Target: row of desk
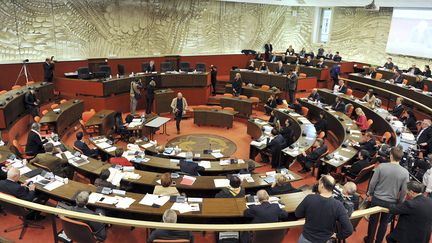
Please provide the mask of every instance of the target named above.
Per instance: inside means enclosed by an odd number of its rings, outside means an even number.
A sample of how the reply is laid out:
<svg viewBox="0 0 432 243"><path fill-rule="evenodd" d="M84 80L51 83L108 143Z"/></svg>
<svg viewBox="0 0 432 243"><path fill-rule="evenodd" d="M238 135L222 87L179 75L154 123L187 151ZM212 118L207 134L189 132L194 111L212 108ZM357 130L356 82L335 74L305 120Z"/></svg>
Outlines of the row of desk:
<svg viewBox="0 0 432 243"><path fill-rule="evenodd" d="M49 102L53 100L54 94L54 85L51 83L41 82L37 82L32 84L23 86L17 89L10 90L5 93L0 95L0 129L9 128L15 121L23 116L28 113L25 107L24 98L25 94L31 89L37 89L36 97L40 100L40 104L44 104Z"/></svg>
<svg viewBox="0 0 432 243"><path fill-rule="evenodd" d="M304 73L309 77L315 77L319 80L329 80L330 77L329 68L318 68L310 66L291 64L283 64L283 67L286 72L289 70L293 70L297 67L299 67L299 71L300 73ZM275 71L278 66L278 63L269 62L261 61L254 61L254 66L259 69L262 64L262 63L266 63L267 67L272 71Z"/></svg>
<svg viewBox="0 0 432 243"><path fill-rule="evenodd" d="M388 80L392 78L395 74L394 71L382 68L377 68L376 71L377 73L381 73L383 75L382 78L383 79ZM408 84L413 84L416 80L417 77L418 76L407 73L402 73L403 78L408 80ZM429 78L422 79L428 87L428 90L432 90L432 79L430 78ZM370 67L366 66L365 69L365 74L369 74L370 70Z"/></svg>

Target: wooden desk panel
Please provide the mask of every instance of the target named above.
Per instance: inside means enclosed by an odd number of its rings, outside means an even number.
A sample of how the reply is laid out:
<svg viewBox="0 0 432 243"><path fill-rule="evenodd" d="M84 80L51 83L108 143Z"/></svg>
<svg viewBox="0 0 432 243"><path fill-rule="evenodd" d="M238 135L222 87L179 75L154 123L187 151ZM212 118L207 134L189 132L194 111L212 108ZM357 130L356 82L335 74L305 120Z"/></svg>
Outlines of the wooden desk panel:
<svg viewBox="0 0 432 243"><path fill-rule="evenodd" d="M222 107L230 107L234 108L235 111L237 111L242 114L246 115L248 118L252 113L252 107L254 103L255 102L249 99L241 99L237 97L221 97L220 99L220 103Z"/></svg>
<svg viewBox="0 0 432 243"><path fill-rule="evenodd" d="M185 74L181 73L177 74L172 74L165 73L167 74L160 74L160 80L159 87L163 88L172 87L205 87L210 85L210 77L209 73L205 73Z"/></svg>
<svg viewBox="0 0 432 243"><path fill-rule="evenodd" d="M282 96L282 92L278 91L273 91L272 89L268 90L263 90L259 87L254 87L244 86L243 85L241 94L246 96L250 98L251 97L258 97L260 101L260 103L266 103L268 99L272 94ZM225 89L225 93L232 93L232 84L226 84Z"/></svg>
<svg viewBox="0 0 432 243"><path fill-rule="evenodd" d="M56 113L52 110L42 117L40 121L41 124L47 123L50 124L54 124L55 131L60 137L65 134L68 128L80 119L84 110L84 105L83 101L79 100L71 100L59 105L60 112Z"/></svg>
<svg viewBox="0 0 432 243"><path fill-rule="evenodd" d="M155 108L155 113L159 115L159 114L164 113L168 113L172 112L171 104L172 100L178 95L171 89L160 89L162 90L157 90L156 89L154 98Z"/></svg>
<svg viewBox="0 0 432 243"><path fill-rule="evenodd" d="M89 119L85 125L86 125L86 127L96 126L100 127L98 128L99 132L99 135L104 135L114 127L115 123L115 121L114 116L116 112L113 110L102 110L97 112L94 116Z"/></svg>
<svg viewBox="0 0 432 243"><path fill-rule="evenodd" d="M211 126L226 127L227 129L232 128L233 125L234 115L238 113L238 112L229 111L225 110L221 110L213 109L214 110L204 109L194 108L193 112L194 114L194 124L195 124L199 126Z"/></svg>

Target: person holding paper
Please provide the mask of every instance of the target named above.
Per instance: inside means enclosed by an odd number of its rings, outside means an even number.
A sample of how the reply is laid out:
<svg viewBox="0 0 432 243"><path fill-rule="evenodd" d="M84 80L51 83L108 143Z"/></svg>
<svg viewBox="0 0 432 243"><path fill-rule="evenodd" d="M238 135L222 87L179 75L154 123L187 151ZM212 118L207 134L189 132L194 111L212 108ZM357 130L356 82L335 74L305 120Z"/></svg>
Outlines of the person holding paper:
<svg viewBox="0 0 432 243"><path fill-rule="evenodd" d="M30 164L32 164L38 167L39 166L43 166L47 168L53 173L56 175L63 177L68 177L66 178L72 179L73 177L74 170L70 167L66 158L58 157L54 154L60 153L59 149L54 148L53 144L51 143L47 143L44 145L45 153L41 153L37 155L34 159L30 160Z"/></svg>
<svg viewBox="0 0 432 243"><path fill-rule="evenodd" d="M167 196L180 196L180 194L176 187L175 186L175 182L172 181L171 175L172 174L167 172L167 173L162 174L161 178L160 179L161 182L159 183L162 185L156 185L153 192L154 195Z"/></svg>
<svg viewBox="0 0 432 243"><path fill-rule="evenodd" d="M188 108L188 105L186 99L181 95L183 94L179 92L177 95L177 97L172 100L171 105L172 110L175 115L176 124L177 134L180 134L180 123L183 115L185 115Z"/></svg>
<svg viewBox="0 0 432 243"><path fill-rule="evenodd" d="M215 195L215 198L240 198L245 196L245 191L243 187L241 187L241 181L239 177L237 176L230 176L229 179L229 187L223 188L220 192Z"/></svg>
<svg viewBox="0 0 432 243"><path fill-rule="evenodd" d="M291 184L286 176L281 174L276 174L275 179L271 187L268 191L268 194L271 195L278 195L292 193L296 192L300 192L301 190L294 188Z"/></svg>
<svg viewBox="0 0 432 243"><path fill-rule="evenodd" d="M88 191L81 191L76 197L75 202L76 200L76 206L70 209L72 211L84 213L96 215L103 215L103 211L99 209L100 210L93 211L87 208L86 206L88 202L89 198L90 195ZM91 221L82 221L85 223L90 226L91 229L98 241L104 242L107 237L107 224Z"/></svg>
<svg viewBox="0 0 432 243"><path fill-rule="evenodd" d="M147 243L151 243L155 240L157 239L164 240L178 240L183 239L188 240L192 243L194 239L192 233L188 231L167 230L157 229L153 231L152 231L149 238L148 237ZM173 224L177 222L177 215L175 211L171 209L167 209L164 213L162 217L163 222L165 223L169 223Z"/></svg>

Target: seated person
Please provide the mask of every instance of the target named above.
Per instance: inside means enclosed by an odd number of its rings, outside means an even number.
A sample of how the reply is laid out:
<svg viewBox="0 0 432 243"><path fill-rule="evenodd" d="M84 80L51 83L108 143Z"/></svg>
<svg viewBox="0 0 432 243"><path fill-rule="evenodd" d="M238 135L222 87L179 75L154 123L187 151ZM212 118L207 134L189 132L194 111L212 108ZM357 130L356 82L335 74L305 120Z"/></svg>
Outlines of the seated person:
<svg viewBox="0 0 432 243"><path fill-rule="evenodd" d="M260 67L259 71L267 71L268 69L268 68L265 62L263 62Z"/></svg>
<svg viewBox="0 0 432 243"><path fill-rule="evenodd" d="M341 202L345 208L349 217L350 217L353 211L358 210L360 201L360 199L357 193L357 187L355 183L353 182L348 182L342 187L342 191L336 186L333 191L333 197Z"/></svg>
<svg viewBox="0 0 432 243"><path fill-rule="evenodd" d="M387 144L381 144L379 147L377 152L375 156L376 160L376 162L381 163L388 163L390 160L390 153L391 147Z"/></svg>
<svg viewBox="0 0 432 243"><path fill-rule="evenodd" d="M320 101L320 96L318 92L316 91L318 91L317 88L314 88L311 93L308 97L308 99L315 102Z"/></svg>
<svg viewBox="0 0 432 243"><path fill-rule="evenodd" d="M376 147L376 142L375 140L372 132L366 132L362 138L362 141L355 147L358 147L360 150L363 149L369 152L370 156L374 156L376 152L377 148Z"/></svg>
<svg viewBox="0 0 432 243"><path fill-rule="evenodd" d="M425 84L424 83L423 78L419 76L417 76L415 81L413 85L412 83L412 85L414 88L419 89L423 91L424 89Z"/></svg>
<svg viewBox="0 0 432 243"><path fill-rule="evenodd" d="M167 173L162 174L160 179L161 181L161 185L156 185L154 189L153 194L163 196L179 196L180 194L176 187L175 186L175 182L173 182L171 177L171 173L167 172Z"/></svg>
<svg viewBox="0 0 432 243"><path fill-rule="evenodd" d="M121 112L116 112L114 116L115 124L115 133L124 136L130 136L131 132L127 129L126 125L123 121L122 114Z"/></svg>
<svg viewBox="0 0 432 243"><path fill-rule="evenodd" d="M333 110L345 113L345 104L342 99L338 96L336 96L335 103L331 106Z"/></svg>
<svg viewBox="0 0 432 243"><path fill-rule="evenodd" d="M223 188L220 192L215 195L215 198L240 198L245 197L245 191L243 187L241 185L241 181L239 177L237 176L232 175L230 176L229 177L229 187Z"/></svg>
<svg viewBox="0 0 432 243"><path fill-rule="evenodd" d="M310 52L306 54L306 55L312 59L316 58L315 57L315 54L312 49L311 51L310 49Z"/></svg>
<svg viewBox="0 0 432 243"><path fill-rule="evenodd" d="M431 76L431 70L429 65L425 65L424 70L422 73L422 75L428 78L432 77Z"/></svg>
<svg viewBox="0 0 432 243"><path fill-rule="evenodd" d="M76 206L71 208L70 210L72 211L96 215L103 215L103 211L101 210L92 211L86 207L87 204L89 199L89 195L90 195L88 191L81 191L76 197L75 202L76 200ZM82 221L85 223L90 226L91 229L98 241L104 241L107 237L107 224L91 221Z"/></svg>
<svg viewBox="0 0 432 243"><path fill-rule="evenodd" d="M185 160L181 160L179 164L180 164L180 168L181 172L185 173L191 176L200 176L200 172L201 173L205 171L205 168L201 166L197 165L199 164L197 163L192 160L188 159L183 159Z"/></svg>
<svg viewBox="0 0 432 243"><path fill-rule="evenodd" d="M284 64L287 64L288 62L288 60L285 54L283 54L280 61L281 62Z"/></svg>
<svg viewBox="0 0 432 243"><path fill-rule="evenodd" d="M404 78L403 77L401 74L401 71L399 70L395 70L394 73L395 73L391 79L390 80L391 83L398 84L402 84Z"/></svg>
<svg viewBox="0 0 432 243"><path fill-rule="evenodd" d="M308 66L313 66L313 63L311 59L314 57L311 58L311 56L308 56L306 60L303 64L303 65Z"/></svg>
<svg viewBox="0 0 432 243"><path fill-rule="evenodd" d="M286 145L286 146L290 146L294 141L293 135L294 137L294 132L291 126L290 121L291 120L287 119L285 121L285 126L281 128L279 134L280 134L284 137Z"/></svg>
<svg viewBox="0 0 432 243"><path fill-rule="evenodd" d="M34 159L30 160L31 165L32 164L36 163L42 166L43 166L47 167L50 171L56 175L63 177L68 177L66 178L72 179L73 177L74 170L70 167L67 159L65 158L60 158L55 155L56 153L60 152L58 148L54 148L53 144L49 142L44 145L44 147L45 153L41 153L37 155Z"/></svg>
<svg viewBox="0 0 432 243"><path fill-rule="evenodd" d="M133 164L124 157L123 156L124 151L123 148L118 147L115 151L115 157L113 157L109 159L109 163L117 165L126 166L133 166Z"/></svg>
<svg viewBox="0 0 432 243"><path fill-rule="evenodd" d="M430 153L432 153L432 124L431 120L427 119L424 119L421 124L421 127L416 139L417 139L417 143L422 149L426 149L425 150L426 155Z"/></svg>
<svg viewBox="0 0 432 243"><path fill-rule="evenodd" d="M193 236L191 232L187 231L170 230L158 229L154 229L156 230L152 231L147 242L148 243L152 243L154 240L158 239L165 240L177 240L182 239L189 240L193 243ZM171 209L167 209L164 213L162 217L162 221L165 223L177 223L177 215L175 211Z"/></svg>
<svg viewBox="0 0 432 243"><path fill-rule="evenodd" d="M278 103L277 99L275 98L274 94L271 94L266 103L264 106L266 115L270 115L271 111L277 107Z"/></svg>
<svg viewBox="0 0 432 243"><path fill-rule="evenodd" d="M77 132L76 135L76 139L77 139L74 143L74 147L75 147L80 150L83 154L89 157L96 158L98 158L99 154L99 152L97 148L91 149L89 147L84 141L83 143L83 132Z"/></svg>
<svg viewBox="0 0 432 243"><path fill-rule="evenodd" d="M7 179L5 180L0 181L0 192L16 197L16 198L28 201L33 201L35 198L35 184L33 184L29 185L29 183L25 183L21 185L19 182L20 175L20 171L16 168L12 167L7 172Z"/></svg>
<svg viewBox="0 0 432 243"><path fill-rule="evenodd" d="M107 169L103 169L100 174L99 176L100 177L95 180L94 185L97 187L107 187L112 189L116 189L117 187L110 182L107 181L110 175L110 171Z"/></svg>
<svg viewBox="0 0 432 243"><path fill-rule="evenodd" d="M346 94L347 92L347 87L344 82L343 80L339 80L338 86L335 86L334 90L339 93L341 93Z"/></svg>
<svg viewBox="0 0 432 243"><path fill-rule="evenodd" d="M404 110L403 102L403 98L401 97L399 97L396 99L396 103L394 107L391 111L391 114L396 117L399 118L402 114Z"/></svg>
<svg viewBox="0 0 432 243"><path fill-rule="evenodd" d="M326 67L324 63L324 58L321 57L315 66L315 67L320 68L325 68Z"/></svg>
<svg viewBox="0 0 432 243"><path fill-rule="evenodd" d="M416 64L412 64L412 65L407 71L408 74L414 75L418 75L422 73L420 69L416 67Z"/></svg>
<svg viewBox="0 0 432 243"><path fill-rule="evenodd" d="M276 129L272 129L271 134L272 134L274 138L267 144L266 149L267 151L271 153L272 158L271 160L271 164L272 168L278 168L280 165L280 154L282 149L286 147L285 139L281 134L280 135ZM261 156L264 162L268 162L269 159L267 153L263 152L262 151Z"/></svg>
<svg viewBox="0 0 432 243"><path fill-rule="evenodd" d="M286 176L281 174L276 174L275 179L271 187L268 191L268 194L271 195L279 195L297 192L302 191L293 187Z"/></svg>
<svg viewBox="0 0 432 243"><path fill-rule="evenodd" d="M339 52L337 51L335 55L333 57L333 61L340 62L342 61L342 57L341 57Z"/></svg>
<svg viewBox="0 0 432 243"><path fill-rule="evenodd" d="M360 130L364 131L368 129L369 128L369 124L368 123L367 118L364 113L362 109L359 107L355 109L356 117L357 115L356 123Z"/></svg>
<svg viewBox="0 0 432 243"><path fill-rule="evenodd" d="M304 57L306 55L306 51L304 47L303 47L299 53L298 53L300 57Z"/></svg>
<svg viewBox="0 0 432 243"><path fill-rule="evenodd" d="M357 156L358 160L351 165L345 165L342 169L345 175L352 178L356 178L357 176L360 172L362 170L368 166L371 165L370 158L370 154L367 150L363 149L361 149Z"/></svg>
<svg viewBox="0 0 432 243"><path fill-rule="evenodd" d="M43 146L43 144L47 142L47 140L43 138L42 137L40 133L40 124L36 123L31 124L31 129L28 134L26 148L25 146L25 151L28 156L34 156L40 153L44 153L45 152Z"/></svg>
<svg viewBox="0 0 432 243"><path fill-rule="evenodd" d="M289 45L289 48L286 50L285 55L291 56L295 55L295 51L292 47L292 45Z"/></svg>
<svg viewBox="0 0 432 243"><path fill-rule="evenodd" d="M376 68L374 67L370 67L369 71L370 72L366 74L368 75L373 79L377 78L376 77L377 71L376 73Z"/></svg>
<svg viewBox="0 0 432 243"><path fill-rule="evenodd" d="M318 135L321 132L326 132L327 134L328 127L327 129L328 124L327 122L326 113L323 111L321 111L319 115L319 117L314 125Z"/></svg>
<svg viewBox="0 0 432 243"><path fill-rule="evenodd" d="M263 59L263 57L261 52L257 52L257 54L256 54L254 59L258 61L264 60Z"/></svg>
<svg viewBox="0 0 432 243"><path fill-rule="evenodd" d="M252 71L256 69L255 68L254 62L252 59L247 69Z"/></svg>
<svg viewBox="0 0 432 243"><path fill-rule="evenodd" d="M282 61L279 61L278 63L278 67L276 68L275 73L280 74L284 74L285 72Z"/></svg>
<svg viewBox="0 0 432 243"><path fill-rule="evenodd" d="M413 111L411 110L406 110L403 114L401 120L402 118L403 123L413 134L417 134L417 120L415 115Z"/></svg>
<svg viewBox="0 0 432 243"><path fill-rule="evenodd" d="M264 190L259 190L257 193L257 198L261 205L252 205L244 211L244 217L251 219L251 223L269 223L283 221L288 219L288 212L280 208L278 204L269 204L269 197L268 193Z"/></svg>
<svg viewBox="0 0 432 243"><path fill-rule="evenodd" d="M296 58L289 63L291 64L300 65L301 64L301 60L300 56L296 56Z"/></svg>
<svg viewBox="0 0 432 243"><path fill-rule="evenodd" d="M373 108L375 107L376 98L374 94L374 90L373 89L369 89L367 93L363 97L361 100L367 102L368 102L369 106Z"/></svg>
<svg viewBox="0 0 432 243"><path fill-rule="evenodd" d="M394 66L393 61L392 63L392 58L389 57L387 60L387 61L383 66L384 68L388 70L392 70Z"/></svg>
<svg viewBox="0 0 432 243"><path fill-rule="evenodd" d="M312 152L310 152L307 156L305 152L301 152L303 153L297 157L297 161L299 162L302 167L302 169L298 172L303 173L309 172L311 171L311 167L314 165L318 158L320 158L327 150L327 146L328 145L324 144L324 140L320 138L317 138L313 145Z"/></svg>

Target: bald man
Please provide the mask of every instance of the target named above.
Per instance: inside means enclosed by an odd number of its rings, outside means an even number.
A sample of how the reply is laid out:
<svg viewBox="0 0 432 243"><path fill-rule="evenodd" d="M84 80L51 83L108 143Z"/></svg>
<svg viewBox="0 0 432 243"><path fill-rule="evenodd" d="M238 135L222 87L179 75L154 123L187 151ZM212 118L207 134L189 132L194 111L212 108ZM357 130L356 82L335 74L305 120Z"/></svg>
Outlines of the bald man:
<svg viewBox="0 0 432 243"><path fill-rule="evenodd" d="M32 201L35 197L35 185L33 184L29 186L28 187L28 183L26 183L22 185L18 182L20 177L20 171L16 168L10 168L7 173L7 179L5 180L0 181L0 192L11 195L19 199L25 200L28 201Z"/></svg>
<svg viewBox="0 0 432 243"><path fill-rule="evenodd" d="M318 92L318 89L316 88L314 88L311 93L308 97L308 99L315 102L320 100L320 96Z"/></svg>
<svg viewBox="0 0 432 243"><path fill-rule="evenodd" d="M186 114L186 110L188 109L188 105L186 99L181 95L183 94L179 92L177 95L177 97L172 100L171 105L172 110L174 115L175 115L176 123L177 134L180 134L180 123L183 115Z"/></svg>
<svg viewBox="0 0 432 243"><path fill-rule="evenodd" d="M252 205L244 211L244 216L252 219L252 223L266 223L277 222L281 220L288 220L288 212L280 208L278 204L271 204L269 201L269 196L266 190L259 190L257 193L257 197L261 205Z"/></svg>

